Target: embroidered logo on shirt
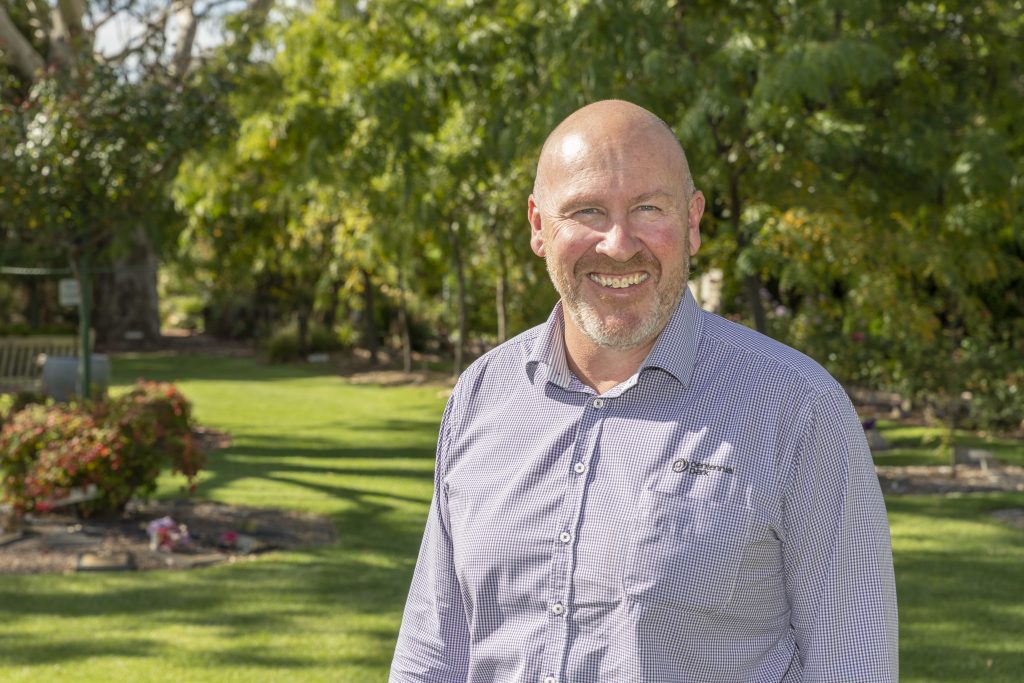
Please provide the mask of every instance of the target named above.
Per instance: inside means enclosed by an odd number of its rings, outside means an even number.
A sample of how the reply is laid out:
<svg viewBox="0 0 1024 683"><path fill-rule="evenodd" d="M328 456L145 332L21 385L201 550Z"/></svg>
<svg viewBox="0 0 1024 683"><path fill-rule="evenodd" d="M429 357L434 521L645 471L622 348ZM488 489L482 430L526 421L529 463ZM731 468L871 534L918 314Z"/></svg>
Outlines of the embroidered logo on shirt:
<svg viewBox="0 0 1024 683"><path fill-rule="evenodd" d="M717 472L730 475L734 473L734 468L730 466L713 464L701 462L691 462L685 459L677 459L672 464L673 471L677 473L687 473L692 476L708 475L714 472Z"/></svg>

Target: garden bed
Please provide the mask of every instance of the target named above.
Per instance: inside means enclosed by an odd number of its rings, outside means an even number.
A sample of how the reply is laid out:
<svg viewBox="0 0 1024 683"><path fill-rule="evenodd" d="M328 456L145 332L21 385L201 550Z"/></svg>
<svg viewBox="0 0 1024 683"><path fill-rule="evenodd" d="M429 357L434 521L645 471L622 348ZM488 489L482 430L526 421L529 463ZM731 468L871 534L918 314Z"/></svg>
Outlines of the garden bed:
<svg viewBox="0 0 1024 683"><path fill-rule="evenodd" d="M335 540L332 523L326 517L300 512L233 506L207 501L180 500L130 504L124 514L81 520L71 514L46 513L26 516L19 533L6 535L0 549L0 573L26 574L110 570L186 569L248 559L273 550L294 550L328 544ZM175 551L152 549L146 527L152 520L168 517L187 527L191 544Z"/></svg>
<svg viewBox="0 0 1024 683"><path fill-rule="evenodd" d="M951 466L918 465L914 466L875 466L883 492L888 495L917 494L939 494L985 492L1007 492L1024 491L1024 467L1009 465L994 465L987 468L966 465L958 466L955 471Z"/></svg>

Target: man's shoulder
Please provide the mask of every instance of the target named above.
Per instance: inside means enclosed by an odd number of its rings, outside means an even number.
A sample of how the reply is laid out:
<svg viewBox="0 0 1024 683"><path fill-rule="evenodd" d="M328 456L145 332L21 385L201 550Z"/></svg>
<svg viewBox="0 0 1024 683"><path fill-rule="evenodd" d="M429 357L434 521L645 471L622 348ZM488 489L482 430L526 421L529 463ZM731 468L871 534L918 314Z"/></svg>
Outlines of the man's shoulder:
<svg viewBox="0 0 1024 683"><path fill-rule="evenodd" d="M479 357L462 372L456 386L463 389L470 386L479 388L482 383L488 380L507 382L516 378L520 372L526 378L526 365L532 351L539 338L545 331L546 325L542 323L521 333L491 349Z"/></svg>
<svg viewBox="0 0 1024 683"><path fill-rule="evenodd" d="M713 355L724 354L742 356L747 364L758 369L760 374L779 382L803 384L805 390L815 395L823 395L843 390L840 384L816 361L800 351L745 326L709 312L701 312L704 318L702 341L705 353Z"/></svg>

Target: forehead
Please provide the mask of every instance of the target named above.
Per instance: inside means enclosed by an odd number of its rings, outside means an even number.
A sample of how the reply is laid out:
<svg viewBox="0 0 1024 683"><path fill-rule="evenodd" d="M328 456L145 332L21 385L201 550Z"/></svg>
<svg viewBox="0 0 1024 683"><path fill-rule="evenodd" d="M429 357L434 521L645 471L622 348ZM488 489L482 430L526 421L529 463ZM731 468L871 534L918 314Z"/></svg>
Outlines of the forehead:
<svg viewBox="0 0 1024 683"><path fill-rule="evenodd" d="M563 201L578 196L582 197L612 193L638 197L655 195L682 196L685 171L677 150L651 135L592 136L573 132L560 139L551 151L551 161L546 180L547 190Z"/></svg>

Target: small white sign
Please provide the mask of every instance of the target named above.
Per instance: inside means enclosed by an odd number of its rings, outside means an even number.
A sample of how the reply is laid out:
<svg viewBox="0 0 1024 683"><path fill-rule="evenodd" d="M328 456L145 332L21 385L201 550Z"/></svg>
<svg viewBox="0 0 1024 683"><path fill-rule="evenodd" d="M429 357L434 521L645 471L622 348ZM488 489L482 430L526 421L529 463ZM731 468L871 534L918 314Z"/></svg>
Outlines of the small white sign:
<svg viewBox="0 0 1024 683"><path fill-rule="evenodd" d="M59 280L58 291L60 305L66 307L78 307L81 301L79 284L76 279L67 278Z"/></svg>

